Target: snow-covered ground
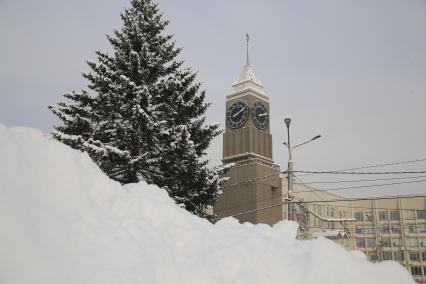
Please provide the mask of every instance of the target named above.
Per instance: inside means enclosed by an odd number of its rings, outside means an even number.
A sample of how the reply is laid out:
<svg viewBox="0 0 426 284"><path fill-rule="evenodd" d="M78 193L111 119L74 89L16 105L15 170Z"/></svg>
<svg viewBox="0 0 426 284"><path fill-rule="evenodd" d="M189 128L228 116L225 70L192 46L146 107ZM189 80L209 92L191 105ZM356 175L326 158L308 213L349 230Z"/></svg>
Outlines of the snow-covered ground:
<svg viewBox="0 0 426 284"><path fill-rule="evenodd" d="M0 124L0 283L62 284L155 283L320 283L349 283L414 283L409 273L396 262L370 263L359 253L348 252L337 244L322 238L311 241L299 241L295 239L296 225L290 222L283 222L271 227L264 225L239 224L235 219L228 218L214 225L188 213L174 204L163 190L142 183L123 186L108 179L87 156L45 137L38 131L26 128L7 128Z"/></svg>

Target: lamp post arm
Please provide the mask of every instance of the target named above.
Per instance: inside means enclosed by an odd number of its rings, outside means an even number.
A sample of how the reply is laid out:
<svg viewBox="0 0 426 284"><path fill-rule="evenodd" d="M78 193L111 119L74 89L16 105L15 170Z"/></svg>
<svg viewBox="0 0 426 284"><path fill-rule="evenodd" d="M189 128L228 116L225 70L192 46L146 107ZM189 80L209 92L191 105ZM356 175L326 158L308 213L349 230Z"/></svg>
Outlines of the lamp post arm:
<svg viewBox="0 0 426 284"><path fill-rule="evenodd" d="M315 136L315 137L311 139L298 144L292 147L291 146L291 150L292 150L298 147L313 141L321 137L321 135L319 135Z"/></svg>

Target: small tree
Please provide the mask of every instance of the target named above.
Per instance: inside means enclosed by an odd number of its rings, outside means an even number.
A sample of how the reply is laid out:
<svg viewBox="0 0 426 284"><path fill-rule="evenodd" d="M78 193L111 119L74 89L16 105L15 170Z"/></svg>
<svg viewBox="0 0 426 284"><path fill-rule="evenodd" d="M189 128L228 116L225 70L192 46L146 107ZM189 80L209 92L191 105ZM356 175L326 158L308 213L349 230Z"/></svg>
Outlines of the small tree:
<svg viewBox="0 0 426 284"><path fill-rule="evenodd" d="M92 72L82 74L89 81L88 88L94 92L90 94L86 91L68 93L64 95L68 100L48 107L62 120L63 124L54 128L53 137L76 149L86 151L105 173L113 179L125 184L144 180L166 189L171 197L188 210L201 216L205 216L205 208L213 204L218 194L218 189L222 181L220 177L224 169L209 169L205 158L206 150L213 138L219 134L218 125L205 125L205 112L209 105L205 101L205 92L200 90L200 84L195 81L195 74L189 69L182 68L182 61L175 59L181 49L176 48L171 35L162 35L168 22L161 19L157 6L150 0L132 0L130 8L125 9L121 16L124 25L120 31L114 30L112 35L106 35L114 51L113 55L97 50L97 62L88 62Z"/></svg>

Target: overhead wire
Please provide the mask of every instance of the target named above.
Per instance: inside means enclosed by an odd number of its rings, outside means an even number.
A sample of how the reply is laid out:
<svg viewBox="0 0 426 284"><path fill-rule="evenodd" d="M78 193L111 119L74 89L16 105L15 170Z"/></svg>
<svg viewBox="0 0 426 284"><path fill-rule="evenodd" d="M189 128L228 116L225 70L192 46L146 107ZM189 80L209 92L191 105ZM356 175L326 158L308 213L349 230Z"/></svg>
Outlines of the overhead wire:
<svg viewBox="0 0 426 284"><path fill-rule="evenodd" d="M220 189L224 189L237 186L237 185L249 183L262 179L264 179L270 177L276 176L281 174L281 172L277 172L277 173L270 174L268 175L262 176L247 180L240 182L235 183L222 187L220 187Z"/></svg>
<svg viewBox="0 0 426 284"><path fill-rule="evenodd" d="M333 205L329 205L321 204L321 201L318 201L314 203L308 203L311 204L316 205L322 207L342 208L353 209L364 209L369 211L370 212L374 211L375 210L388 210L393 211L391 210L402 211L412 211L417 209L399 208L379 207L367 207L357 206ZM426 209L426 208L424 209L425 211ZM303 202L298 202L301 203Z"/></svg>
<svg viewBox="0 0 426 284"><path fill-rule="evenodd" d="M359 237L363 237L362 235L374 234L378 233L379 234L383 237L383 235L390 235L388 237L393 239L397 238L401 238L401 236L397 237L391 235L393 234L401 234L403 230L405 231L410 229L409 225L405 225L401 226L390 224L392 225L386 225L378 227L374 226L373 229L368 227L368 231L361 232L356 230L356 228L347 228L345 229L341 227L335 228L325 228L314 226L307 226L308 229L319 229L323 231L326 230L343 230L348 231L348 232L357 234ZM381 227L385 227L387 226L390 230L387 232L381 231ZM392 231L392 226L399 226L397 227L401 229L397 231ZM413 238L418 238L414 236L407 236L406 238L408 239ZM417 230L415 232L411 232L411 233L416 234Z"/></svg>
<svg viewBox="0 0 426 284"><path fill-rule="evenodd" d="M372 179L368 179L354 180L350 180L330 181L316 181L312 182L294 183L297 184L305 184L303 185L312 184L327 184L346 183L354 183L363 182L378 181L397 180L411 179L420 178L426 178L426 175L422 175L420 176L399 177L392 178Z"/></svg>
<svg viewBox="0 0 426 284"><path fill-rule="evenodd" d="M373 207L375 208L367 207L352 206L334 205L328 205L320 204L320 203L325 200L323 198L319 198L323 200L318 200L317 203L312 203L312 204L320 206L335 207L353 209L358 209L377 210L392 210L391 208L387 208ZM316 190L312 188L302 181L299 177L295 176L296 179L299 180L300 184L302 184L306 186L308 188L315 192L318 197L319 197L319 194L317 194L317 190ZM408 210L412 211L414 209L394 209L397 210ZM344 202L342 201L336 201L339 202ZM303 191L306 192L308 191ZM356 199L359 200L361 199Z"/></svg>
<svg viewBox="0 0 426 284"><path fill-rule="evenodd" d="M385 163L381 164L369 165L357 167L342 169L336 170L334 171L342 172L351 170L355 170L364 169L381 167L388 166L398 165L403 164L414 163L419 162L426 161L426 158L421 158L419 159L411 160L395 162ZM303 176L312 175L315 173L308 173L306 174L300 176Z"/></svg>
<svg viewBox="0 0 426 284"><path fill-rule="evenodd" d="M383 164L352 168L336 171L321 171L316 172L310 171L294 171L292 172L331 174L403 174L426 173L426 171L383 172L342 172L344 171L385 166L424 161L426 161L426 159L418 159L416 160L406 161ZM321 200L311 201L309 203L319 202L319 203L340 201L337 199L329 200L325 200L316 192L321 191L321 192L334 191L355 188L371 187L402 184L426 181L426 180L412 181L397 183L393 183L372 185L340 188L318 190L311 188L307 184L302 182L299 178L294 175L296 179L297 179L309 189L309 191L299 191L295 193L312 192ZM220 188L223 189L230 188L239 185L257 181L263 179L281 174L281 173L286 173L286 171L263 176L240 182L234 183ZM237 216L271 208L272 207L268 206L263 208L255 209L244 212L237 213L229 216ZM362 198L350 199L346 198L339 200L342 201L363 200L384 199L387 197L371 197L369 198ZM253 204L253 202L249 202L246 204L242 204L232 207L228 207L220 211L228 210ZM396 178L385 179L381 179L384 180L418 178L426 177L426 176L420 176L416 177ZM270 197L256 200L254 204L273 199ZM390 198L406 198L418 196L419 195L406 196L397 195ZM273 207L290 203L287 201L271 206ZM307 203L306 201L296 202L299 203ZM287 195L282 193L281 197ZM257 196L269 193L266 192ZM226 217L216 218L221 219ZM373 179L368 181L374 181Z"/></svg>
<svg viewBox="0 0 426 284"><path fill-rule="evenodd" d="M316 171L296 170L298 171L293 171L293 173L303 173L324 174L328 174L349 175L377 175L394 174L392 175L399 174L425 174L426 172L426 171L397 171L377 172L357 172L337 171ZM286 174L286 171L282 172Z"/></svg>
<svg viewBox="0 0 426 284"><path fill-rule="evenodd" d="M409 184L422 182L426 182L426 179L422 179L424 180L420 180L401 182L389 183L379 184L367 185L357 186L343 187L339 188L321 189L317 189L317 191L322 192L337 191L351 189L367 188L376 187L389 186L394 185ZM298 191L298 193L307 192L311 192L309 191Z"/></svg>
<svg viewBox="0 0 426 284"><path fill-rule="evenodd" d="M399 184L405 184L403 183L381 184L376 185L372 185L352 187L339 188L329 189L315 189L307 185L306 183L302 182L298 176L294 175L295 178L300 181L301 185L302 184L310 190L308 191L298 191L295 193L313 192L320 200L318 200L319 202L324 201L322 197L318 194L318 192L322 192L342 190L354 188L372 187ZM224 189L234 187L238 185L244 184L260 180L266 178L278 175L280 173L273 173L275 174L266 175L242 182L235 183L228 186L223 187L220 189ZM226 210L234 209L239 207L243 207L254 203L250 201L246 203L237 205L238 206L231 207L227 207L226 209L218 211L219 212ZM254 204L256 205L261 202L272 199L269 197L267 198L259 199L258 198ZM264 192L264 193L256 195L256 198L263 195L269 194L268 192ZM412 181L415 182L421 182L426 181L426 180L422 180L418 181ZM382 197L373 197L376 199ZM282 194L282 196L286 196L286 194ZM404 182L407 183L413 183L411 182Z"/></svg>
<svg viewBox="0 0 426 284"><path fill-rule="evenodd" d="M284 201L272 206L275 207L281 205L285 205L290 203L311 204L317 204L321 206L325 206L320 203L327 203L344 201L348 202L353 201L368 201L380 199L394 199L399 198L404 199L417 197L421 197L426 199L426 195L421 195L415 194L417 195L398 195L378 197L358 198L337 199L329 200L323 200L301 201ZM216 221L225 218L230 217L234 217L259 211L264 210L271 208L271 207L266 207L264 208L256 209L247 211L239 212L231 215L214 218L213 221ZM379 209L388 210L396 210L407 211L413 209L403 209L381 208L377 208L359 207L359 208L371 210ZM326 205L331 207L336 205ZM348 206L348 208L356 208L352 207ZM233 208L241 207L237 206ZM281 195L284 196L286 195ZM269 199L264 199L267 200Z"/></svg>
<svg viewBox="0 0 426 284"><path fill-rule="evenodd" d="M364 200L387 199L389 198L386 196L363 198L347 198L339 199L325 200L321 198L317 192L326 192L330 190L341 190L349 188L333 189L323 190L315 189L305 184L301 181L299 177L296 176L294 177L304 184L310 191L298 191L294 193L314 192L316 196L322 200L310 201L297 201L297 203L312 203L317 202L315 203L328 202L347 201ZM222 212L226 210L231 210L233 209L250 205L256 205L263 201L272 200L271 196L263 199L257 199L254 203L250 201L246 203L237 205L232 207L228 207L221 210L217 211L217 213ZM401 198L414 197L418 197L418 195L407 196L407 195L402 196L400 195L396 195L394 196L389 196L392 198ZM356 188L366 187L381 186L390 185L388 184L382 184L380 185L362 186ZM260 177L256 179L253 179L253 181L261 178L273 176L271 175L267 175L269 176ZM268 194L268 192L264 193L256 196L261 196L264 194ZM286 196L286 194L282 194L281 197ZM241 182L236 184L242 184ZM426 181L425 179L421 181ZM415 182L420 182L419 180ZM426 197L425 195L421 197ZM229 215L232 216L234 215Z"/></svg>
<svg viewBox="0 0 426 284"><path fill-rule="evenodd" d="M318 191L314 189L304 183L295 175L293 173L294 178L296 178L300 183L304 185L313 192L316 196L322 200L324 199L316 192Z"/></svg>
<svg viewBox="0 0 426 284"><path fill-rule="evenodd" d="M388 165L392 165L405 163L422 161L426 161L426 157L425 159L421 159L408 161L398 162L385 164L370 166L360 167L334 171L293 171L293 173L305 173L310 172L308 173L329 174L354 174L352 175L361 174L378 174L376 175L383 174L405 174L426 173L426 171L417 171L383 172L344 172L344 171L356 169L376 167L381 166ZM282 174L287 174L287 171L282 171L267 175L258 177L240 182L235 183L221 187L219 188L222 189L229 188L238 185L252 182L270 177L275 176ZM415 177L406 177L402 178L393 178L394 179L402 179L417 178ZM304 175L297 175L300 176L306 176ZM426 177L426 176L418 176L421 177Z"/></svg>
<svg viewBox="0 0 426 284"><path fill-rule="evenodd" d="M396 198L403 199L414 198L419 197L426 198L426 194L410 194L406 195L391 195L387 196L369 197L348 198L333 199L325 200L311 200L307 201L301 200L296 202L305 204L312 203L316 203L320 202L325 203L333 202L346 201L370 201L380 199L384 199L382 200L389 199L398 199Z"/></svg>

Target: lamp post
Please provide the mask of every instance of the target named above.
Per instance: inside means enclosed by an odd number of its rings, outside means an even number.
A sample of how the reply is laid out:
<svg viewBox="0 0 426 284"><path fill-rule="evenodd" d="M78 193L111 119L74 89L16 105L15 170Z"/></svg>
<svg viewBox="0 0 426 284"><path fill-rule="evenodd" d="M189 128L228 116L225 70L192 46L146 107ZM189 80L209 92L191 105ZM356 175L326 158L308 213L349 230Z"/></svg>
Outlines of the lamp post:
<svg viewBox="0 0 426 284"><path fill-rule="evenodd" d="M287 129L287 134L288 138L287 142L284 142L284 145L286 145L288 149L288 167L287 171L288 189L288 198L291 202L294 198L293 193L293 169L292 150L302 145L303 145L320 138L321 136L322 135L318 135L309 140L306 141L298 144L292 147L291 148L290 139L290 131L289 131L291 120L290 118L285 118L284 121L286 125ZM293 205L290 201L290 203L288 203L288 219L290 220L294 220L293 211Z"/></svg>

